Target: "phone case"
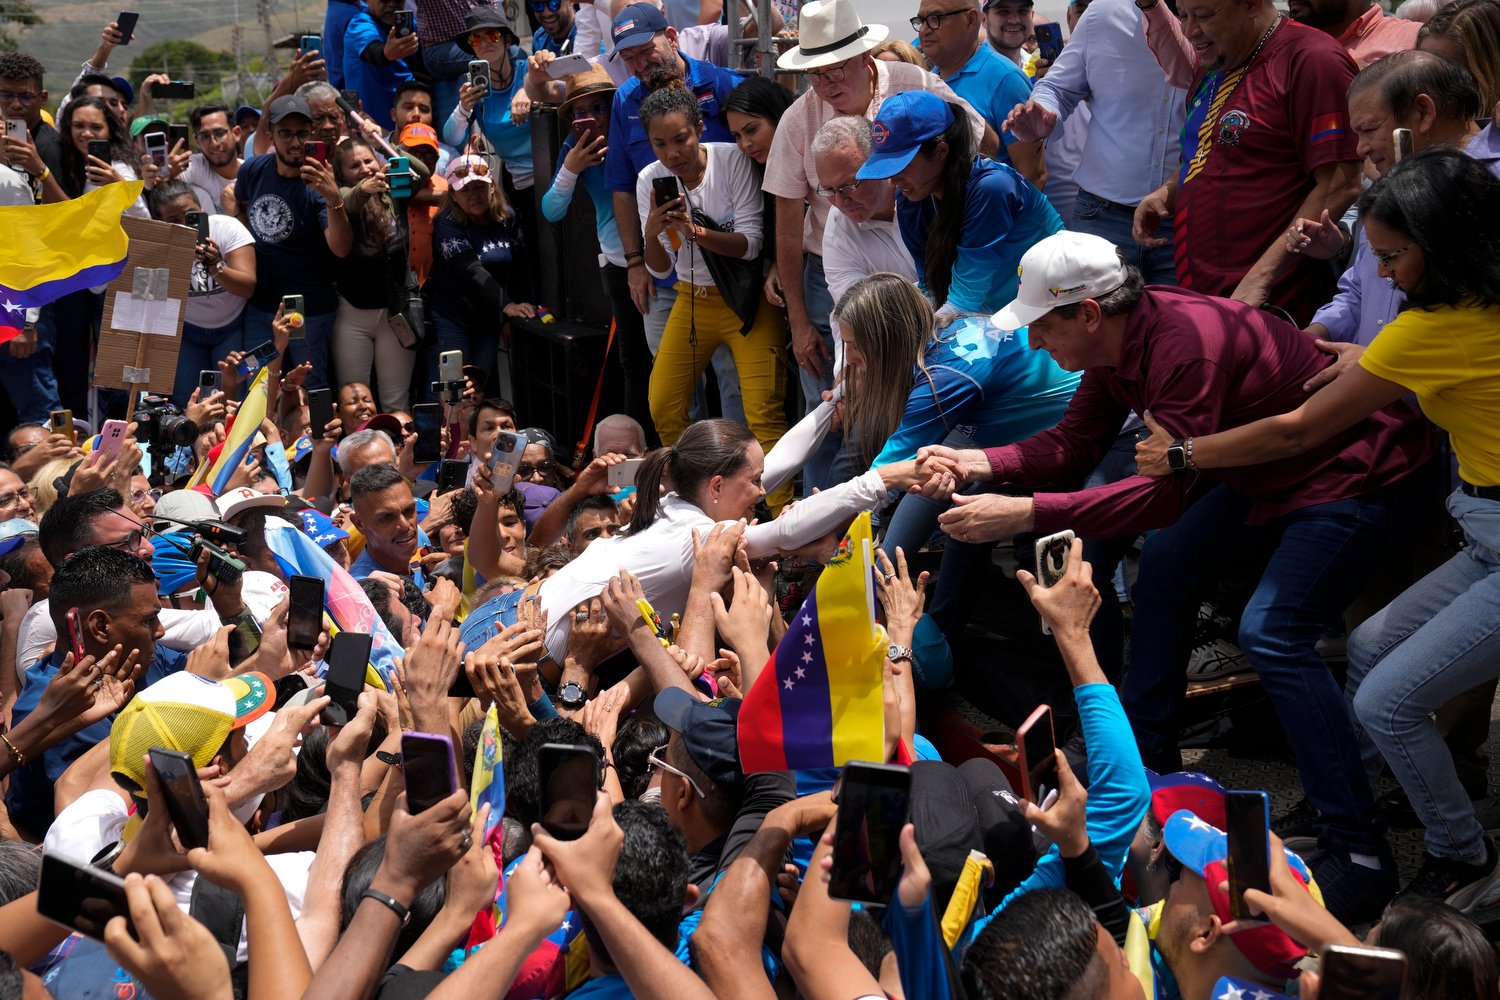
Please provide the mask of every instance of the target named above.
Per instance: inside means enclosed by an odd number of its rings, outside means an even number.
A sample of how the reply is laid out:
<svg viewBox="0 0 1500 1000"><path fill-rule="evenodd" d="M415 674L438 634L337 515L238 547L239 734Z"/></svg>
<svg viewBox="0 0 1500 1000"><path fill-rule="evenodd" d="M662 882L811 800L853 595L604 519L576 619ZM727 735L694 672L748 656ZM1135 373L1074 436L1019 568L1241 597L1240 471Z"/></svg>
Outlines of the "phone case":
<svg viewBox="0 0 1500 1000"><path fill-rule="evenodd" d="M1035 778L1050 769L1047 762L1029 759L1033 754L1028 752L1027 746L1033 730L1048 734L1048 744L1055 749L1056 742L1050 706L1043 704L1038 706L1017 730L1016 739L1018 766L1022 783L1022 794L1025 799L1039 805ZM1045 726L1041 731L1036 729L1040 726Z"/></svg>

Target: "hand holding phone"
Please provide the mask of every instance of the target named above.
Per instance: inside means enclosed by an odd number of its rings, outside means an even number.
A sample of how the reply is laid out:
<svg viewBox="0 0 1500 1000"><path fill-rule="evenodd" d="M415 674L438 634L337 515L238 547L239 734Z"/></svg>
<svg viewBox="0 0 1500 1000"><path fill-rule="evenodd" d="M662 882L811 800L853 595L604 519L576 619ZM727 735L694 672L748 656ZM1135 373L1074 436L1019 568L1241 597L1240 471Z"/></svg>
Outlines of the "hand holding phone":
<svg viewBox="0 0 1500 1000"><path fill-rule="evenodd" d="M114 916L123 916L127 923L127 929L133 937L135 932L125 892L124 880L117 875L46 850L43 854L37 897L37 911L41 916L101 942L105 926Z"/></svg>
<svg viewBox="0 0 1500 1000"><path fill-rule="evenodd" d="M112 462L117 457L121 450L128 426L124 420L108 420L102 426L100 436L100 442L97 450L104 456L104 460Z"/></svg>
<svg viewBox="0 0 1500 1000"><path fill-rule="evenodd" d="M321 713L321 721L327 726L343 726L357 714L357 698L363 690L373 637L369 633L340 632L333 637L327 657L326 683L324 693L333 700Z"/></svg>
<svg viewBox="0 0 1500 1000"><path fill-rule="evenodd" d="M840 775L837 788L837 819L834 833L828 891L829 897L868 904L886 905L899 883L902 863L899 842L900 831L908 821L911 777L909 767L863 762L850 762Z"/></svg>
<svg viewBox="0 0 1500 1000"><path fill-rule="evenodd" d="M468 461L444 459L439 466L437 493L445 493L464 488L467 484L469 465Z"/></svg>
<svg viewBox="0 0 1500 1000"><path fill-rule="evenodd" d="M1225 793L1225 806L1227 849L1227 864L1231 913L1236 920L1254 917L1243 897L1245 889L1256 889L1267 894L1271 893L1270 872L1269 807L1267 792L1262 791L1231 790Z"/></svg>
<svg viewBox="0 0 1500 1000"><path fill-rule="evenodd" d="M634 486L638 470L644 459L632 458L608 467L607 472L607 486L621 489Z"/></svg>
<svg viewBox="0 0 1500 1000"><path fill-rule="evenodd" d="M323 630L323 617L325 597L325 581L319 577L292 575L289 579L289 604L287 630L287 642L290 647L301 649L314 649Z"/></svg>
<svg viewBox="0 0 1500 1000"><path fill-rule="evenodd" d="M122 11L117 14L115 21L116 28L122 40L118 44L122 46L129 45L133 35L139 19L139 12Z"/></svg>
<svg viewBox="0 0 1500 1000"><path fill-rule="evenodd" d="M423 812L452 795L457 789L454 748L450 737L443 735L408 731L402 735L402 766L407 802L407 811L413 815Z"/></svg>
<svg viewBox="0 0 1500 1000"><path fill-rule="evenodd" d="M540 823L547 832L559 840L576 840L587 831L602 780L599 758L591 747L549 743L539 749L538 764L541 795L540 802Z"/></svg>
<svg viewBox="0 0 1500 1000"><path fill-rule="evenodd" d="M1057 762L1053 752L1056 748L1051 707L1045 704L1038 707L1017 730L1018 763L1022 782L1022 794L1024 798L1045 809L1044 801L1049 793L1058 789Z"/></svg>
<svg viewBox="0 0 1500 1000"><path fill-rule="evenodd" d="M674 175L653 178L652 183L653 195L656 207L661 207L669 204L679 198L680 192L678 178Z"/></svg>
<svg viewBox="0 0 1500 1000"><path fill-rule="evenodd" d="M334 410L332 389L307 389L310 431L311 436L315 441L323 436L325 427L334 419Z"/></svg>
<svg viewBox="0 0 1500 1000"><path fill-rule="evenodd" d="M1058 22L1045 22L1035 24L1034 29L1037 45L1038 55L1050 63L1055 62L1062 49L1064 42L1061 26Z"/></svg>
<svg viewBox="0 0 1500 1000"><path fill-rule="evenodd" d="M528 443L526 438L513 432L502 431L497 434L489 460L489 468L491 475L491 481L497 491L505 492L509 490L515 474Z"/></svg>
<svg viewBox="0 0 1500 1000"><path fill-rule="evenodd" d="M209 818L207 805L192 757L183 752L154 746L149 751L150 762L156 773L166 809L183 847L188 849L209 847Z"/></svg>
<svg viewBox="0 0 1500 1000"><path fill-rule="evenodd" d="M1402 1000L1408 973L1408 958L1403 952L1394 949L1345 945L1328 945L1322 954L1319 1000Z"/></svg>

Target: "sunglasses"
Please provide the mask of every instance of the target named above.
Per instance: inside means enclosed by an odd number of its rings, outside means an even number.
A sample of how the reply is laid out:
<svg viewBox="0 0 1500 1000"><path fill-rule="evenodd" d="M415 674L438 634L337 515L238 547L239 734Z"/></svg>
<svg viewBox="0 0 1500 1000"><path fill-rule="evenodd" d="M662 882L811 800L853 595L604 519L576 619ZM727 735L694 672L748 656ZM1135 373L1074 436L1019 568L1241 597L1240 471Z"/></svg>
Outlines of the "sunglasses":
<svg viewBox="0 0 1500 1000"><path fill-rule="evenodd" d="M533 13L539 13L545 10L552 12L557 12L561 7L564 0L530 0L528 6Z"/></svg>
<svg viewBox="0 0 1500 1000"><path fill-rule="evenodd" d="M648 765L653 769L658 769L674 775L688 782L700 799L707 795L694 779L684 772L666 763L660 756L667 750L668 745L663 745L652 752L647 758Z"/></svg>
<svg viewBox="0 0 1500 1000"><path fill-rule="evenodd" d="M458 179L468 177L471 173L476 176L483 177L489 176L490 170L488 163L481 161L473 164L461 164L453 167L450 173L453 178Z"/></svg>
<svg viewBox="0 0 1500 1000"><path fill-rule="evenodd" d="M495 43L500 41L502 37L502 33L498 30L484 30L471 32L467 37L471 47L482 43Z"/></svg>
<svg viewBox="0 0 1500 1000"><path fill-rule="evenodd" d="M516 474L522 478L528 478L534 474L549 474L555 469L555 463L551 460L544 460L535 464L525 463L519 464L516 469Z"/></svg>

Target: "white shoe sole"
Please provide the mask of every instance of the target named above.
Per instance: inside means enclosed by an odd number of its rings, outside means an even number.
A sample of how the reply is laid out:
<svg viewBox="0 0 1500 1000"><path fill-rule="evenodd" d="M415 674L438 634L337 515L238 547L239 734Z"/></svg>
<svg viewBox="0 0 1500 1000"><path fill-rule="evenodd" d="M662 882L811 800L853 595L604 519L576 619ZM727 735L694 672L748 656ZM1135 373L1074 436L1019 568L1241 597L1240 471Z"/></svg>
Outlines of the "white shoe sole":
<svg viewBox="0 0 1500 1000"><path fill-rule="evenodd" d="M1486 878L1466 886L1446 899L1447 904L1462 913L1468 913L1493 903L1500 898L1500 863Z"/></svg>

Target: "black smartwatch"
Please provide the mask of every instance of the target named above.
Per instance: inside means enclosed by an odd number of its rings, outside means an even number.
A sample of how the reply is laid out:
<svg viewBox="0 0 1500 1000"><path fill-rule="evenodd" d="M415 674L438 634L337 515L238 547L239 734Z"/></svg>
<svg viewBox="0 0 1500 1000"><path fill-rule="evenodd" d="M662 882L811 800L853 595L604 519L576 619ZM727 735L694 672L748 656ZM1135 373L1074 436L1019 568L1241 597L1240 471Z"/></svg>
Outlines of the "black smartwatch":
<svg viewBox="0 0 1500 1000"><path fill-rule="evenodd" d="M1168 466L1174 473L1187 470L1198 471L1192 459L1192 438L1178 438L1168 448L1166 454Z"/></svg>
<svg viewBox="0 0 1500 1000"><path fill-rule="evenodd" d="M579 683L570 680L560 686L557 693L559 703L565 708L571 711L581 709L587 701L585 691Z"/></svg>

